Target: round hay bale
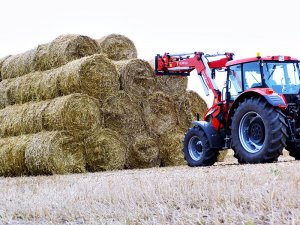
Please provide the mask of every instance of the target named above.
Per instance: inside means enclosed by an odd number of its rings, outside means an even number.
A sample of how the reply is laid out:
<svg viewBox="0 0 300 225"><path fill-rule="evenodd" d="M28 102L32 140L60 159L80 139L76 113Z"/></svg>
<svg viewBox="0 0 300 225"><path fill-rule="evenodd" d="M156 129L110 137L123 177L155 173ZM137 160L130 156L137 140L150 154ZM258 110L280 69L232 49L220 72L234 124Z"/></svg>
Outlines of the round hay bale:
<svg viewBox="0 0 300 225"><path fill-rule="evenodd" d="M74 94L65 96L46 101L38 102L32 102L21 105L8 106L0 111L0 135L1 137L22 135L20 134L36 133L45 130L51 131L54 130L64 130L73 131L74 134L82 131L96 128L100 123L100 112L97 100L89 96L81 94Z"/></svg>
<svg viewBox="0 0 300 225"><path fill-rule="evenodd" d="M8 94L7 96L9 86L11 81L8 79L9 80L4 80L0 82L0 109L5 108L8 104L9 106Z"/></svg>
<svg viewBox="0 0 300 225"><path fill-rule="evenodd" d="M217 162L224 162L229 150L221 150L221 152L220 150L217 158Z"/></svg>
<svg viewBox="0 0 300 225"><path fill-rule="evenodd" d="M66 64L71 61L94 54L99 53L99 49L98 45L96 41L87 36L70 34L65 35L61 35L48 44L40 45L38 49L35 61L35 71L42 71L51 69L59 67Z"/></svg>
<svg viewBox="0 0 300 225"><path fill-rule="evenodd" d="M111 34L102 38L96 41L98 42L100 48L100 52L107 55L110 59L118 61L119 60L123 60L137 58L137 51L135 46L133 42L127 37L123 35L115 34Z"/></svg>
<svg viewBox="0 0 300 225"><path fill-rule="evenodd" d="M34 68L35 56L37 53L37 48L30 50L20 54L14 55L5 60L2 65L1 71L1 75L2 79L6 79L21 76L30 72L34 71Z"/></svg>
<svg viewBox="0 0 300 225"><path fill-rule="evenodd" d="M109 96L113 94L120 89L119 76L114 64L104 56L96 53L95 55L82 58L71 62L59 68L40 72L31 73L20 77L7 80L0 82L0 93L4 96L8 96L4 99L0 99L0 107L2 108L7 105L19 104L31 101L38 101L50 99L64 95L67 95L73 93L84 93L104 101Z"/></svg>
<svg viewBox="0 0 300 225"><path fill-rule="evenodd" d="M156 79L156 91L160 91L165 93L175 98L182 96L186 91L188 82L188 78L187 77L167 76L157 76Z"/></svg>
<svg viewBox="0 0 300 225"><path fill-rule="evenodd" d="M171 130L176 126L177 122L177 116L173 99L169 96L161 92L155 92L148 97L143 103L143 115L144 121L148 130L150 134L157 135L161 135L166 133Z"/></svg>
<svg viewBox="0 0 300 225"><path fill-rule="evenodd" d="M27 175L28 173L27 166L26 168L25 161L25 150L31 140L32 136L33 135L23 135L21 136L4 138L0 138L0 176L18 176Z"/></svg>
<svg viewBox="0 0 300 225"><path fill-rule="evenodd" d="M76 173L85 172L84 147L83 143L78 142L74 137L66 133L57 131L51 132L41 132L33 135L32 139L28 145L25 150L25 162L27 167L30 174L34 175L53 174L57 174Z"/></svg>
<svg viewBox="0 0 300 225"><path fill-rule="evenodd" d="M138 134L143 132L145 128L145 125L142 119L142 107L137 103L136 99L132 96L123 91L119 91L114 95L107 98L102 107L101 111L103 115L103 126L118 132L123 136L132 137Z"/></svg>
<svg viewBox="0 0 300 225"><path fill-rule="evenodd" d="M114 62L120 75L121 90L123 90L132 95L136 98L143 98L149 95L154 92L155 87L155 83L154 72L149 63L146 61L139 59L130 59L132 60L118 61Z"/></svg>
<svg viewBox="0 0 300 225"><path fill-rule="evenodd" d="M101 171L116 170L123 169L125 164L125 159L127 151L127 145L124 141L122 137L116 132L109 129L104 129L100 128L93 131L85 141L85 151L86 167L88 171L92 172Z"/></svg>
<svg viewBox="0 0 300 225"><path fill-rule="evenodd" d="M186 165L186 161L184 160L184 156L182 151L183 147L184 132L179 130L174 130L172 131L167 133L161 136L158 140L160 152L161 165L164 166L173 166Z"/></svg>
<svg viewBox="0 0 300 225"><path fill-rule="evenodd" d="M198 112L200 116L200 120L203 120L203 118L208 109L207 106L206 102L200 97L200 95L195 92L190 90L191 91L186 91L186 93L180 98L175 101L176 102L176 106L179 124L182 129L187 130L190 126L191 128L192 121L195 121Z"/></svg>
<svg viewBox="0 0 300 225"><path fill-rule="evenodd" d="M32 50L10 57L4 62L1 70L1 74L3 79L12 78L22 76L31 72L47 70L59 67L69 62L86 56L95 54L99 52L99 48L96 41L86 36L78 35L61 35L49 43L40 45Z"/></svg>
<svg viewBox="0 0 300 225"><path fill-rule="evenodd" d="M141 134L137 136L136 136L131 146L130 146L128 154L126 160L126 168L130 169L139 168L145 168L156 167L160 165L159 158L159 150L157 144L157 143L154 139L149 136L145 134Z"/></svg>
<svg viewBox="0 0 300 225"><path fill-rule="evenodd" d="M155 81L156 86L155 91L160 91L165 93L175 98L181 97L186 91L188 83L188 77L174 76L155 76L156 83ZM152 59L148 61L153 70L155 69L155 61L156 60Z"/></svg>
<svg viewBox="0 0 300 225"><path fill-rule="evenodd" d="M2 81L2 79L1 72L2 66L5 60L11 56L11 55L4 57L0 59L0 81Z"/></svg>

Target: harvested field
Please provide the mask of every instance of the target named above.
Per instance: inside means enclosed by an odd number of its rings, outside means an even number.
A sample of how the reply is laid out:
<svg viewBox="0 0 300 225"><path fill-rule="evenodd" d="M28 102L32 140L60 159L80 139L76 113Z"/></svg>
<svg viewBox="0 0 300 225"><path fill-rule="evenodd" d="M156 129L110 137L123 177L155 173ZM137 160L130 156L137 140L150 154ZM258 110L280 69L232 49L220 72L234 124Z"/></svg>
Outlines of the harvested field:
<svg viewBox="0 0 300 225"><path fill-rule="evenodd" d="M3 108L8 105L19 104L31 101L38 101L50 99L64 95L75 93L84 93L102 100L113 94L120 89L119 76L113 63L104 56L97 54L96 55L85 57L71 62L59 68L41 72L30 73L21 77L5 80L0 83L0 107Z"/></svg>
<svg viewBox="0 0 300 225"><path fill-rule="evenodd" d="M0 178L0 189L2 196L0 200L0 224L26 224L30 225L43 224L156 224L252 224L300 224L300 209L299 205L300 185L299 176L300 162L281 160L292 160L288 158L281 158L279 163L251 165L237 165L235 161L226 161L215 166L200 168L191 168L186 166L137 170L127 170L112 172L66 175L57 175L49 177Z"/></svg>
<svg viewBox="0 0 300 225"><path fill-rule="evenodd" d="M137 58L137 52L136 48L134 44L130 39L123 35L115 34L110 34L110 35L103 37L97 41L99 45L100 49L100 52L107 55L111 60L117 60L115 61L121 60L125 60L130 59Z"/></svg>
<svg viewBox="0 0 300 225"><path fill-rule="evenodd" d="M128 150L128 143L116 132L109 129L99 128L89 134L88 138L85 141L85 157L88 171L94 172L99 171L115 170L124 169L125 161Z"/></svg>
<svg viewBox="0 0 300 225"><path fill-rule="evenodd" d="M160 165L159 156L159 150L156 141L148 135L146 134L139 134L141 135L136 136L132 143L133 144L130 144L126 160L126 168L132 169L137 168L143 168L156 167Z"/></svg>
<svg viewBox="0 0 300 225"><path fill-rule="evenodd" d="M177 122L177 116L174 102L171 97L167 95L162 92L155 92L148 97L143 103L143 115L146 127L151 135L161 135L171 130L176 126Z"/></svg>
<svg viewBox="0 0 300 225"><path fill-rule="evenodd" d="M86 56L95 54L99 52L99 48L96 41L86 36L78 35L61 35L49 43L41 45L33 49L23 53L9 57L8 59L4 61L1 71L2 80L3 79L18 77L30 73L30 72L47 70L59 67L69 62Z"/></svg>
<svg viewBox="0 0 300 225"><path fill-rule="evenodd" d="M149 63L146 61L139 59L130 59L132 60L118 61L114 62L120 75L121 90L123 90L130 94L136 98L140 98L141 99L146 97L151 94L155 90L156 82L155 78L153 78L154 72Z"/></svg>
<svg viewBox="0 0 300 225"><path fill-rule="evenodd" d="M98 104L96 99L82 94L73 94L46 101L38 102L32 102L21 105L10 106L0 110L0 137L15 136L23 134L36 133L45 130L51 131L54 130L65 130L72 131L77 134L83 130L89 130L97 127L100 123L100 113Z"/></svg>
<svg viewBox="0 0 300 225"><path fill-rule="evenodd" d="M32 138L29 143L25 150L25 159L26 167L31 175L50 174L48 175L56 174L79 173L85 172L84 148L83 144L71 135L63 132L53 131L55 132L42 132L32 135Z"/></svg>

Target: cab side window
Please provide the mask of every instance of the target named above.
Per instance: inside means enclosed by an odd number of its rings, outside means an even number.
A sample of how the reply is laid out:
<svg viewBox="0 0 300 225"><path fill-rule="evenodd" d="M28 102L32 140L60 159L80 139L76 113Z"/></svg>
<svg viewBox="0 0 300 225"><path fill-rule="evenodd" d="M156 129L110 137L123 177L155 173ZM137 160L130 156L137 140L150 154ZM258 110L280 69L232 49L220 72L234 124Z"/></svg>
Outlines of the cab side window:
<svg viewBox="0 0 300 225"><path fill-rule="evenodd" d="M244 78L244 84L245 90L249 89L250 88L258 87L262 86L262 82L260 68L259 62L250 62L252 63L247 63L243 64Z"/></svg>
<svg viewBox="0 0 300 225"><path fill-rule="evenodd" d="M235 65L230 67L229 76L229 80L230 84L229 87L229 91L231 96L231 100L235 100L242 91L243 90L242 81L241 65Z"/></svg>

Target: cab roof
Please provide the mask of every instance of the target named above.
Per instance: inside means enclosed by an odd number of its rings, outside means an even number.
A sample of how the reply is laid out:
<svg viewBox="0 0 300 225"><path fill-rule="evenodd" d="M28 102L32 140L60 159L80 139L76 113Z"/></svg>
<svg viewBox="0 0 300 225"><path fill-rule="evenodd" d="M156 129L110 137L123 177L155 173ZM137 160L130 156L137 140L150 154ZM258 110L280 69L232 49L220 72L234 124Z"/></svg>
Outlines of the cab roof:
<svg viewBox="0 0 300 225"><path fill-rule="evenodd" d="M298 61L298 59L297 58L293 58L289 56L267 56L265 57L257 57L247 58L235 60L228 61L226 64L226 66L231 66L233 65L245 63L257 61L261 60L266 61L276 61L280 62L289 61Z"/></svg>

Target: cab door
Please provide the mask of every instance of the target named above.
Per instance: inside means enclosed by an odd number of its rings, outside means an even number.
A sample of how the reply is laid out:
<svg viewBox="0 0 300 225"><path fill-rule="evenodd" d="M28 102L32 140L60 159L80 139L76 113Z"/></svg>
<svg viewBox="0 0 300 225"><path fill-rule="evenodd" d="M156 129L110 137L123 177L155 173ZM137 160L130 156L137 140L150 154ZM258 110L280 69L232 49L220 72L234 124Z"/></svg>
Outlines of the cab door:
<svg viewBox="0 0 300 225"><path fill-rule="evenodd" d="M228 71L227 80L227 95L226 100L230 102L233 102L243 91L243 83L242 68L241 64L237 64L239 65L234 65L229 67Z"/></svg>

